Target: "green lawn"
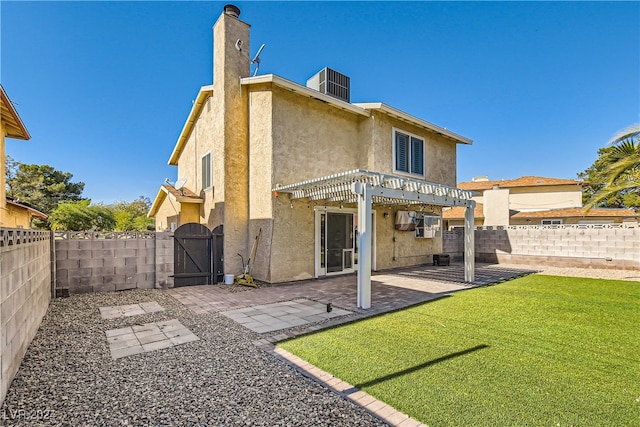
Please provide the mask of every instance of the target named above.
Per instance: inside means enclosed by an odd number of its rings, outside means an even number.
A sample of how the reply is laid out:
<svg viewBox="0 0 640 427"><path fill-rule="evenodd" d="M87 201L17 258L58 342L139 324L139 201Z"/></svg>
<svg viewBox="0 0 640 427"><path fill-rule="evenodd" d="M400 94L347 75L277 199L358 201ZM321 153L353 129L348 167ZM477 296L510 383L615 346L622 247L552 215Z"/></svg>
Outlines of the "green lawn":
<svg viewBox="0 0 640 427"><path fill-rule="evenodd" d="M514 426L640 426L640 282L633 282L532 275L498 285L456 293L452 296L403 310L282 342L279 346L365 391L401 411L430 426Z"/></svg>

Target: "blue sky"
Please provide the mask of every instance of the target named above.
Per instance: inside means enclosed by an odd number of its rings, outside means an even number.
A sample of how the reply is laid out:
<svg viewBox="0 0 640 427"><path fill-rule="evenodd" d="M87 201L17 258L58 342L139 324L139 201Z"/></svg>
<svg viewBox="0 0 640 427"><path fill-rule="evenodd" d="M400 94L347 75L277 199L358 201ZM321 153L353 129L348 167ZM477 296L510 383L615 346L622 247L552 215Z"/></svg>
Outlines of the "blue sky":
<svg viewBox="0 0 640 427"><path fill-rule="evenodd" d="M494 179L507 179L527 175L572 178L592 164L599 150L615 132L640 120L640 2L254 2L238 1L242 19L252 25L251 53L265 42L259 74L273 73L302 84L325 65L351 76L352 102L383 102L474 140L473 146L458 146L458 181L467 181L480 174ZM212 83L212 27L226 2L205 1L159 2L48 2L0 1L0 79L31 134L31 141L7 140L7 154L24 163L48 164L74 175L73 180L85 182L84 196L98 202L130 201L141 195L153 198L166 177L176 179L177 168L166 165L199 88Z"/></svg>

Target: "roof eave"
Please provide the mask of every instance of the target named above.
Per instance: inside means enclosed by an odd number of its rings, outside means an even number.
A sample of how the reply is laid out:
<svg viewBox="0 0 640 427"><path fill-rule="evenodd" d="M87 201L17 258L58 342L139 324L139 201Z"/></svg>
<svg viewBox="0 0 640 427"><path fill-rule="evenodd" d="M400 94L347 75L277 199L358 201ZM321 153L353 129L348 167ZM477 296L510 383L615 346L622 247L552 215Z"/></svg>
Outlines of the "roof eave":
<svg viewBox="0 0 640 427"><path fill-rule="evenodd" d="M249 77L241 78L241 84L246 86L259 84L270 83L280 87L294 92L298 94L319 100L333 106L352 113L366 117L370 116L369 112L359 107L355 104L352 104L322 93L318 91L288 80L273 74L267 74L254 77Z"/></svg>
<svg viewBox="0 0 640 427"><path fill-rule="evenodd" d="M5 126L7 133L7 137L15 139L29 140L31 137L20 117L1 84L0 85L0 97L2 104L2 121L10 125L9 127Z"/></svg>
<svg viewBox="0 0 640 427"><path fill-rule="evenodd" d="M166 198L168 191L162 186L161 186L146 217L153 218L156 214L160 207L163 203Z"/></svg>
<svg viewBox="0 0 640 427"><path fill-rule="evenodd" d="M213 85L209 85L201 87L191 109L168 162L168 164L176 166L178 165L178 161L183 150L193 129L193 127L206 101L213 93Z"/></svg>
<svg viewBox="0 0 640 427"><path fill-rule="evenodd" d="M390 106L380 102L376 103L356 103L355 105L367 110L378 110L402 120L427 129L462 144L472 145L473 141L456 133L409 114Z"/></svg>
<svg viewBox="0 0 640 427"><path fill-rule="evenodd" d="M49 217L45 214L35 209L20 203L10 200L7 199L6 202L9 205L23 209L29 212L35 217L43 219L47 219Z"/></svg>

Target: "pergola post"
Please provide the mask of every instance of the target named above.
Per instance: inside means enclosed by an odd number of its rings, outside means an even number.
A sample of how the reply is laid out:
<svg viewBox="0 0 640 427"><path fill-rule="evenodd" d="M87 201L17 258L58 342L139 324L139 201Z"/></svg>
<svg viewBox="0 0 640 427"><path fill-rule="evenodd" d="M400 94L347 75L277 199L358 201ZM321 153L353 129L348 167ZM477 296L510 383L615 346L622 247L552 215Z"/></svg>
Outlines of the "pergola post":
<svg viewBox="0 0 640 427"><path fill-rule="evenodd" d="M470 201L467 205L465 210L464 231L464 280L467 282L474 282L475 258L474 227L474 215L475 201Z"/></svg>
<svg viewBox="0 0 640 427"><path fill-rule="evenodd" d="M371 276L372 254L372 198L370 185L356 182L352 186L352 192L358 196L358 256L357 279L357 308L368 309L371 307Z"/></svg>

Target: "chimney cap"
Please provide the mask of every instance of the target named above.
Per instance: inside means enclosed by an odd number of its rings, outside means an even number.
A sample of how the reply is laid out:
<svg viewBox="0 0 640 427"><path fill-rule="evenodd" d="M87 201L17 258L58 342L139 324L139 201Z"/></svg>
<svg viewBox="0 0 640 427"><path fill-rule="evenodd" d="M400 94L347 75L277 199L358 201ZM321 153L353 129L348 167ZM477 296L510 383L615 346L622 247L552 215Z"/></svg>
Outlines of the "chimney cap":
<svg viewBox="0 0 640 427"><path fill-rule="evenodd" d="M231 16L238 18L241 12L239 8L235 5L231 4L228 4L224 6L224 13Z"/></svg>

